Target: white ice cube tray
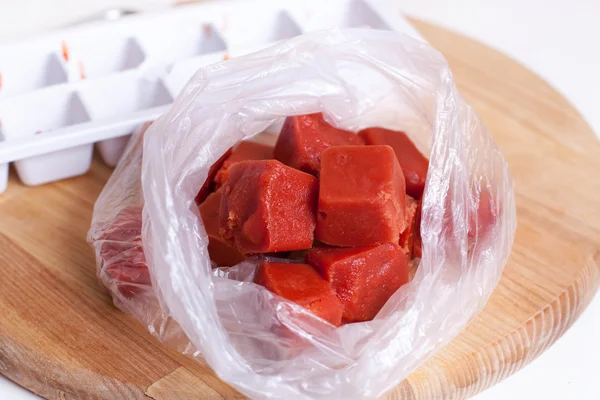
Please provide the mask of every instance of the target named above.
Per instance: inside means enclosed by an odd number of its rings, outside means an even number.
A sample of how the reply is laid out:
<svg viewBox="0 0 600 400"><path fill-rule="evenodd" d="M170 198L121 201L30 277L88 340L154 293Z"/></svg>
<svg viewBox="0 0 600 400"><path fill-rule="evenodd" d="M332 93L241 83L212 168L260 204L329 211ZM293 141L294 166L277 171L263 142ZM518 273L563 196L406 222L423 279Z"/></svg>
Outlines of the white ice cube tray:
<svg viewBox="0 0 600 400"><path fill-rule="evenodd" d="M37 185L83 174L89 171L94 143L106 164L113 166L117 163L130 134L142 123L156 118L163 113L186 83L199 68L222 60L255 51L274 43L309 31L348 27L366 27L395 30L420 37L401 14L399 2L392 0L262 0L258 1L224 1L184 6L157 13L140 15L115 22L101 22L55 32L49 35L0 47L0 194L6 190L9 163L13 162L21 181L28 185Z"/></svg>

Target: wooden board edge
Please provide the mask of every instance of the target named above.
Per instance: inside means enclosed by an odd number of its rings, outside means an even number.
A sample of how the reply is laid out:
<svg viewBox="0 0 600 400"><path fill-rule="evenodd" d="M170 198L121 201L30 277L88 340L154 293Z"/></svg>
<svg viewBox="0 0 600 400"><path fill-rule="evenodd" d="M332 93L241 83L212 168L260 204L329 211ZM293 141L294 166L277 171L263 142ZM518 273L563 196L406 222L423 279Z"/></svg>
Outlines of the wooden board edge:
<svg viewBox="0 0 600 400"><path fill-rule="evenodd" d="M592 300L600 287L600 249L589 257L583 270L570 286L566 287L562 293L540 310L522 325L479 351L463 355L444 368L429 364L424 365L422 370L417 370L417 376L409 377L390 393L388 399L408 400L423 399L463 399L473 396L498 383L521 369L539 356L566 332L578 318Z"/></svg>
<svg viewBox="0 0 600 400"><path fill-rule="evenodd" d="M154 400L193 400L197 399L216 400L240 400L248 398L240 393L221 393L185 367L181 366L153 383L145 390L145 395Z"/></svg>
<svg viewBox="0 0 600 400"><path fill-rule="evenodd" d="M121 393L127 393L129 399L147 399L137 385L98 375L88 369L79 368L75 370L66 368L62 363L58 362L50 357L40 356L24 347L16 347L13 342L0 335L0 370L3 376L20 386L41 397L48 399L72 399L89 398L90 393L96 393L97 398L110 399ZM102 382L101 388L97 386L97 382Z"/></svg>

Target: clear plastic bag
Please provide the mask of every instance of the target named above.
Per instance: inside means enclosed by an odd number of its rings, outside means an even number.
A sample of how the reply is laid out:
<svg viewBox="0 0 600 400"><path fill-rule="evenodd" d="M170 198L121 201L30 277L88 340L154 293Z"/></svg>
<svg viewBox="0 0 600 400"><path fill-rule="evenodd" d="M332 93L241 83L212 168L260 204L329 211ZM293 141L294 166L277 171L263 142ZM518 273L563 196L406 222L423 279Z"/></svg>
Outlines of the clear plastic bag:
<svg viewBox="0 0 600 400"><path fill-rule="evenodd" d="M254 54L206 67L195 74L169 110L146 130L133 136L126 153L96 203L89 239L97 253L99 279L110 289L117 305L136 316L155 336L208 364L219 377L252 398L375 398L387 392L457 334L482 310L500 277L512 245L516 223L513 186L508 167L487 130L454 86L452 75L444 58L427 44L396 33L371 30L341 30L303 35ZM341 128L355 131L373 125L405 131L430 159L421 220L423 255L412 282L398 289L373 321L334 327L296 305L274 295L251 282L255 263L251 260L229 269L212 269L207 250L208 240L193 199L212 165L230 147L263 131L277 131L286 116L322 112L328 121Z"/></svg>

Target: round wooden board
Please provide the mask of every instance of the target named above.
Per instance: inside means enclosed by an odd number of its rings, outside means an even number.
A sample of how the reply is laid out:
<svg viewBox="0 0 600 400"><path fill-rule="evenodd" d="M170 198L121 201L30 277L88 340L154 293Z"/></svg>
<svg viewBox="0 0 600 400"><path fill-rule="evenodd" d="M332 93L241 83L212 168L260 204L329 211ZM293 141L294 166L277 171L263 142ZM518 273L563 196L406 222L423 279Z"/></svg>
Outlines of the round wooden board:
<svg viewBox="0 0 600 400"><path fill-rule="evenodd" d="M580 115L550 86L513 60L480 44L426 23L413 21L426 38L448 58L460 89L487 125L508 160L516 182L518 229L512 255L499 285L486 308L466 330L389 394L390 399L457 399L471 396L508 376L540 354L572 324L592 298L600 282L600 208L597 197L600 192L600 145ZM96 280L94 255L85 240L94 202L111 171L97 160L86 176L36 188L25 187L12 175L8 190L0 199L0 373L41 396L53 399L128 399L132 398L175 399L228 399L244 397L217 378L210 370L158 343L139 323L115 308L106 292Z"/></svg>

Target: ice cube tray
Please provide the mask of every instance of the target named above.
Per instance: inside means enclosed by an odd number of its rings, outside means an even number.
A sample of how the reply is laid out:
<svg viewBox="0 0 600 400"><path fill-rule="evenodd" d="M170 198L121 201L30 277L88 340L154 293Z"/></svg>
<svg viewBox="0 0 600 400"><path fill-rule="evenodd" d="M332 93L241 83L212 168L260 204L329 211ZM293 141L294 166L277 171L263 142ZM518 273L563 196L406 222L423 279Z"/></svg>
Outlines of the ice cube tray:
<svg viewBox="0 0 600 400"><path fill-rule="evenodd" d="M13 163L22 182L28 185L37 185L83 174L89 170L94 144L107 164L113 166L117 163L129 136L137 126L162 114L185 84L199 68L222 60L255 51L277 42L309 31L348 27L368 27L403 32L421 38L401 14L399 3L392 0L294 0L290 1L260 0L256 1L225 1L182 6L158 13L142 14L115 22L101 22L55 32L49 35L0 47L0 194L6 190L9 163Z"/></svg>

